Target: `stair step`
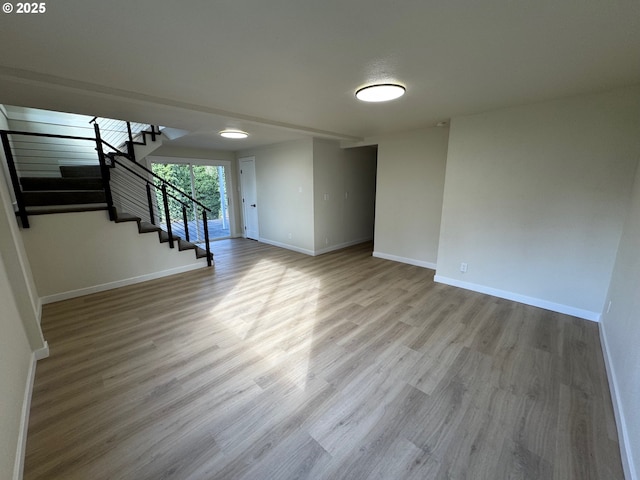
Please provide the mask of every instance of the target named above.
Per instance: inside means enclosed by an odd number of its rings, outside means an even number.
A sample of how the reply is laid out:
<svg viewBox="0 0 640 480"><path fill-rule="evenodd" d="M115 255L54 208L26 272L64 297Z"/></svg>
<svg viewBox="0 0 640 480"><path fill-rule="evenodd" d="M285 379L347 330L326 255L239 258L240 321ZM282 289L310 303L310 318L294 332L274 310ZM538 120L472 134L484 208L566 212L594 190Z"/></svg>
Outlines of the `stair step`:
<svg viewBox="0 0 640 480"><path fill-rule="evenodd" d="M160 242L163 243L169 242L169 236L167 232L163 230L160 230L159 234ZM181 240L179 236L172 234L173 240L177 241Z"/></svg>
<svg viewBox="0 0 640 480"><path fill-rule="evenodd" d="M81 165L77 166L61 166L59 167L62 177L68 178L69 177L85 177L101 178L101 170L99 165Z"/></svg>
<svg viewBox="0 0 640 480"><path fill-rule="evenodd" d="M115 223L134 222L140 222L141 218L127 213L121 212L116 212L116 216Z"/></svg>
<svg viewBox="0 0 640 480"><path fill-rule="evenodd" d="M141 221L140 223L139 221L139 233L149 233L156 232L160 233L162 231L161 228L148 222Z"/></svg>
<svg viewBox="0 0 640 480"><path fill-rule="evenodd" d="M135 221L138 222L138 229L141 234L145 233L158 232L160 243L167 243L169 240L169 236L167 232L163 230L158 226L142 220L138 216L123 212L116 212L116 223L131 222ZM207 258L207 254L206 250L191 242L189 242L174 234L173 235L173 239L177 243L179 251L194 250L196 259ZM213 254L210 254L210 258L213 259Z"/></svg>
<svg viewBox="0 0 640 480"><path fill-rule="evenodd" d="M22 194L25 206L52 206L65 205L84 204L105 203L106 200L104 191L88 190L89 191L77 190L75 191L47 191L25 192Z"/></svg>
<svg viewBox="0 0 640 480"><path fill-rule="evenodd" d="M205 258L207 257L207 253L205 249L196 246L195 250L196 254L196 258ZM211 258L213 258L213 254L211 254Z"/></svg>
<svg viewBox="0 0 640 480"><path fill-rule="evenodd" d="M28 215L40 215L66 213L74 213L96 211L107 211L108 209L107 205L93 204L88 205L68 205L46 206L40 206L30 207L26 209Z"/></svg>
<svg viewBox="0 0 640 480"><path fill-rule="evenodd" d="M23 191L29 191L76 190L102 190L103 187L101 178L89 177L73 177L69 178L43 177L24 177L20 179Z"/></svg>
<svg viewBox="0 0 640 480"><path fill-rule="evenodd" d="M194 244L186 241L182 239L178 239L178 247L180 251L184 251L186 250L199 248Z"/></svg>

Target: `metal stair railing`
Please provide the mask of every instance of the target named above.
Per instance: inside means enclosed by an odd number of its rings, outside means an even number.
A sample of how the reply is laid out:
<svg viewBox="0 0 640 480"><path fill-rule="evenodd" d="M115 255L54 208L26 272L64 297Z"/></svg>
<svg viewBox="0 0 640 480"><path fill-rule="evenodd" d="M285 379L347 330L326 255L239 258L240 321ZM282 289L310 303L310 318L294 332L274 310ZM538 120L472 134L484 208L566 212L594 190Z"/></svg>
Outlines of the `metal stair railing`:
<svg viewBox="0 0 640 480"><path fill-rule="evenodd" d="M156 141L156 136L161 134L160 129L156 130L156 126L140 123L101 117L94 117L89 123L99 127L103 139L110 144L110 149L105 149L105 154L121 152L126 149L127 155L131 160L136 161L133 144L146 144L145 135L150 135L152 141Z"/></svg>
<svg viewBox="0 0 640 480"><path fill-rule="evenodd" d="M38 157L33 153L43 151L42 147L46 140L47 145L51 145L50 141L55 139L55 145L64 148L84 148L83 158L79 165L97 164L93 155L93 163L87 154L86 145L97 152L101 172L102 186L104 191L107 208L111 221L115 214L111 198L108 169L104 162L103 143L99 136L90 137L7 130L0 130L0 136L6 161L10 175L17 206L17 213L24 228L29 228L28 212L20 179L25 177L24 173L42 172L47 164L46 157ZM24 155L30 160L16 164L16 153L21 154L27 153L33 155ZM49 162L57 169L65 164Z"/></svg>
<svg viewBox="0 0 640 480"><path fill-rule="evenodd" d="M212 212L199 201L136 161L134 151L135 135L151 135L153 140L159 133L152 125L150 131L128 122L116 121L126 126L125 137L115 135L116 124L110 124L108 138L104 138L96 117L92 120L96 137L89 137L8 130L0 130L0 137L12 184L16 201L17 215L21 221L23 228L29 228L29 212L25 203L21 181L22 173L15 160L17 153L42 151L38 146L38 142L44 140L49 141L54 140L62 152L67 148L82 152L81 165L99 165L101 180L106 206L110 220L117 220L117 208L130 206L134 211L130 213L143 219L148 218L150 224L165 228L171 249L179 236L189 243L192 236L190 231L191 223L188 218L190 213L194 213L194 221L199 222L195 210L200 210L204 233L207 264L212 266L209 238L207 214ZM180 219L172 218L169 202L177 202L182 214ZM93 155L93 163L89 154L92 149L97 153L97 164ZM40 168L46 164L39 160L33 164ZM162 209L158 205L158 199L162 200ZM125 152L116 145L127 147ZM29 162L24 162L22 167L29 166ZM55 163L56 169L62 164ZM123 169L128 174L122 175Z"/></svg>
<svg viewBox="0 0 640 480"><path fill-rule="evenodd" d="M200 224L204 234L204 249L207 254L207 259L209 266L211 261L209 237L208 214L212 212L203 204L141 164L119 155L109 155L111 163L112 187L114 194L114 201L117 207L142 219L150 224L158 226L167 232L170 247L173 248L174 238L178 237L192 243ZM179 214L172 214L172 210L177 210ZM201 220L197 219L199 212Z"/></svg>

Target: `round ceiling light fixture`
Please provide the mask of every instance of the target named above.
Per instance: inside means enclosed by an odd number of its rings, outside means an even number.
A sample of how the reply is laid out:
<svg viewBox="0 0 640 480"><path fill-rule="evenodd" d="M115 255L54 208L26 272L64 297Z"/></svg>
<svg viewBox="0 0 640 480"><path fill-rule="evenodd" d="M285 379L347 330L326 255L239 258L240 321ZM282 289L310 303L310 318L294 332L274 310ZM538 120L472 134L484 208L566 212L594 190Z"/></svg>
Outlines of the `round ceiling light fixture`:
<svg viewBox="0 0 640 480"><path fill-rule="evenodd" d="M225 129L219 132L219 135L225 138L236 139L243 139L248 137L248 133L240 130Z"/></svg>
<svg viewBox="0 0 640 480"><path fill-rule="evenodd" d="M355 95L359 100L367 102L383 102L392 100L401 97L405 92L405 87L398 84L375 84L360 88L356 91Z"/></svg>

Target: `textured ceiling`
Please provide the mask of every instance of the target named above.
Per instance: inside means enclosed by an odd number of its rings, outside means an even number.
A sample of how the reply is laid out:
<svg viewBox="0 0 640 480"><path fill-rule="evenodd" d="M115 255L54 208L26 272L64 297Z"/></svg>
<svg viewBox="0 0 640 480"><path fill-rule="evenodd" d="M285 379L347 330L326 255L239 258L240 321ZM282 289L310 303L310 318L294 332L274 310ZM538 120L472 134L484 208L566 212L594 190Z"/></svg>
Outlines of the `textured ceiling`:
<svg viewBox="0 0 640 480"><path fill-rule="evenodd" d="M47 3L46 14L0 14L0 102L153 122L194 131L199 146L234 149L236 144L221 143L212 132L227 127L243 128L256 136L242 147L311 135L327 136L346 140L428 126L455 116L640 83L640 2L636 0L596 1L568 0L400 1L381 0L323 1L190 1L59 0ZM389 104L364 104L354 100L354 89L373 81L399 81L407 87L406 96Z"/></svg>

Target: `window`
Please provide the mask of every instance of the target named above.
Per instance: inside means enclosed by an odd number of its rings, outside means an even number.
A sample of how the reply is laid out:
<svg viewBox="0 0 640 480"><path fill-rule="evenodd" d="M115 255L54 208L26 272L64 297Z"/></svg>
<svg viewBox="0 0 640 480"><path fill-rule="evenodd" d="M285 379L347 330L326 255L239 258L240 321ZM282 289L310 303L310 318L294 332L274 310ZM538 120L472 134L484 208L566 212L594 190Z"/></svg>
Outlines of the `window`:
<svg viewBox="0 0 640 480"><path fill-rule="evenodd" d="M206 207L211 212L207 212L210 240L230 237L231 235L228 194L228 175L229 165L216 162L204 164L197 164L185 162L175 163L163 162L157 157L152 160L151 168L154 173L188 194ZM193 242L204 242L204 235L201 222L195 220L201 220L202 208L194 202L184 206L189 230L189 240ZM169 197L169 209L172 223L183 219L183 205L177 199ZM157 191L158 203L162 204L161 192ZM160 223L166 223L166 219L162 218L163 212L161 211Z"/></svg>

